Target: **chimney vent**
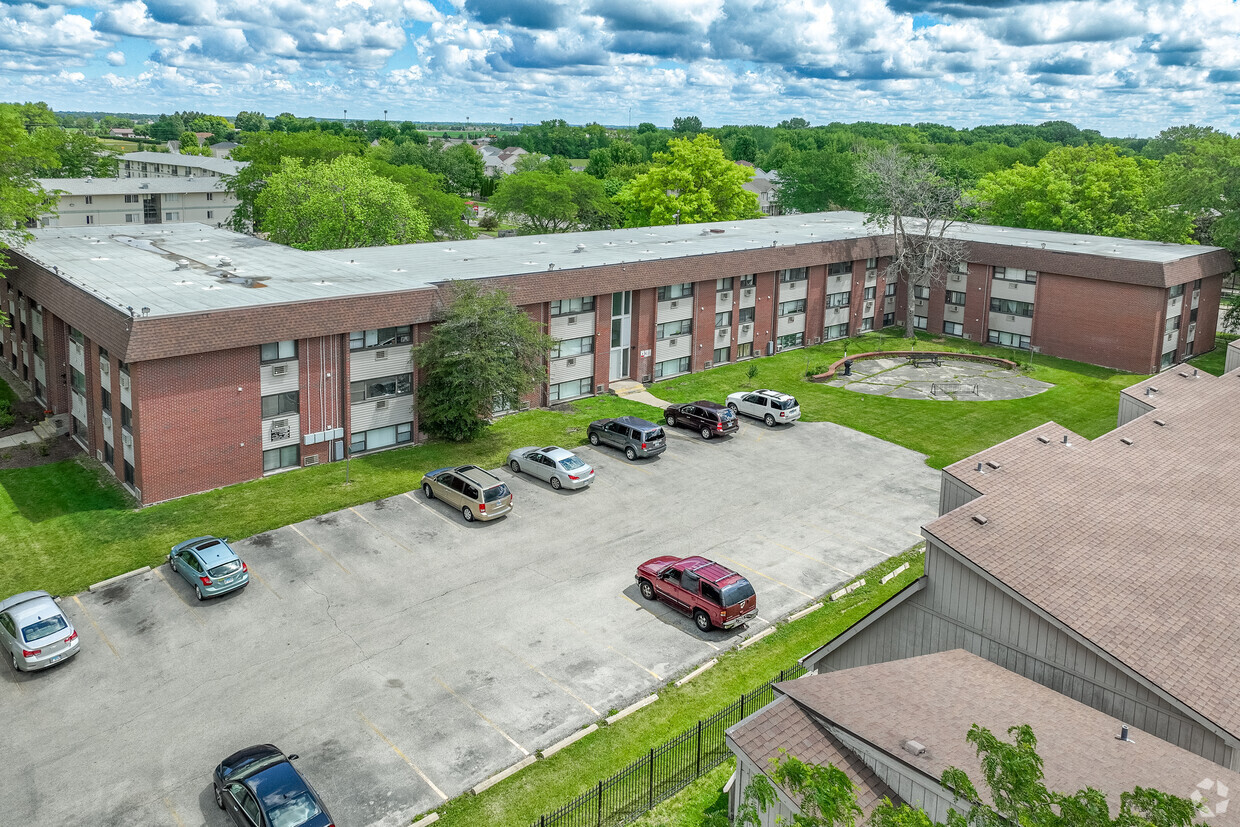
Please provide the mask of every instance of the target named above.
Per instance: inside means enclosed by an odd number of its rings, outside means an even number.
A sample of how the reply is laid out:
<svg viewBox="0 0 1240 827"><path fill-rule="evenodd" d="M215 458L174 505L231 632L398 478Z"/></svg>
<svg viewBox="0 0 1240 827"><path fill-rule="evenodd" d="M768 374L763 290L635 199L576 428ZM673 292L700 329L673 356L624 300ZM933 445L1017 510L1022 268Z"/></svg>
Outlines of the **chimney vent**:
<svg viewBox="0 0 1240 827"><path fill-rule="evenodd" d="M986 465L992 469L997 470L1000 468L1000 464L994 461L986 461Z"/></svg>
<svg viewBox="0 0 1240 827"><path fill-rule="evenodd" d="M976 514L978 515L973 515L972 520L976 523L983 526L988 523L988 519L984 515Z"/></svg>
<svg viewBox="0 0 1240 827"><path fill-rule="evenodd" d="M1122 437L1121 442L1126 445L1133 445L1133 440L1128 437Z"/></svg>
<svg viewBox="0 0 1240 827"><path fill-rule="evenodd" d="M1165 426L1166 424L1165 420L1160 419L1157 419L1153 420L1156 425L1161 426Z"/></svg>
<svg viewBox="0 0 1240 827"><path fill-rule="evenodd" d="M913 740L906 740L902 745L906 751L915 756L924 756L927 751L926 747L922 744Z"/></svg>
<svg viewBox="0 0 1240 827"><path fill-rule="evenodd" d="M1037 440L1043 444L1049 444L1050 442L1049 438L1042 436L1037 436Z"/></svg>
<svg viewBox="0 0 1240 827"><path fill-rule="evenodd" d="M984 465L982 462L978 462L976 467L976 471L979 473L984 473Z"/></svg>

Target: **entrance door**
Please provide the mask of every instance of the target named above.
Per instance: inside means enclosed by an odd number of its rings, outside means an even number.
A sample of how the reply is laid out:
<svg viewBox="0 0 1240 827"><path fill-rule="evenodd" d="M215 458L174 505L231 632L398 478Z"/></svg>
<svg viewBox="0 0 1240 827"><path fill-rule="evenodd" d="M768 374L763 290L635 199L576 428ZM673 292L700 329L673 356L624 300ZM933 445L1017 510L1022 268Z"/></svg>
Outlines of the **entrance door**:
<svg viewBox="0 0 1240 827"><path fill-rule="evenodd" d="M609 379L614 380L627 378L629 373L631 314L631 291L613 293L612 310L610 364Z"/></svg>

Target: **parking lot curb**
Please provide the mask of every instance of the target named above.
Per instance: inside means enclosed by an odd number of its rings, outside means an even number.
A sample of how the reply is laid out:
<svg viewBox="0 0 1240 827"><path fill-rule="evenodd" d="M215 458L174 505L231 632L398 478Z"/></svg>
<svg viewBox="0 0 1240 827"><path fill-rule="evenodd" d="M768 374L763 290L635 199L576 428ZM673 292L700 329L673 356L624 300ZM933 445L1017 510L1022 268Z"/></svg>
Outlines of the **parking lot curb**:
<svg viewBox="0 0 1240 827"><path fill-rule="evenodd" d="M814 611L815 611L824 605L820 602L792 614L788 618L789 621L794 621L806 616Z"/></svg>
<svg viewBox="0 0 1240 827"><path fill-rule="evenodd" d="M757 634L744 640L739 646L738 649L744 649L771 634L775 631L776 626L769 626L768 628Z"/></svg>
<svg viewBox="0 0 1240 827"><path fill-rule="evenodd" d="M116 576L94 584L88 587L89 592L93 592L134 576L150 572L150 566L144 566L144 567Z"/></svg>
<svg viewBox="0 0 1240 827"><path fill-rule="evenodd" d="M507 778L536 761L536 756L531 755L518 762L496 775L484 781L472 788L472 792L476 795Z"/></svg>
<svg viewBox="0 0 1240 827"><path fill-rule="evenodd" d="M425 827L438 821L440 817L438 813L431 813L431 814L414 822L410 827Z"/></svg>
<svg viewBox="0 0 1240 827"><path fill-rule="evenodd" d="M542 757L546 758L565 748L575 742L597 730L598 724L591 724L591 725L572 734L553 745L542 752Z"/></svg>
<svg viewBox="0 0 1240 827"><path fill-rule="evenodd" d="M708 661L690 673L675 682L675 686L680 687L718 663L718 659L712 659Z"/></svg>
<svg viewBox="0 0 1240 827"><path fill-rule="evenodd" d="M659 698L658 694L656 693L641 700L605 719L606 723L610 725L621 719L654 702Z"/></svg>

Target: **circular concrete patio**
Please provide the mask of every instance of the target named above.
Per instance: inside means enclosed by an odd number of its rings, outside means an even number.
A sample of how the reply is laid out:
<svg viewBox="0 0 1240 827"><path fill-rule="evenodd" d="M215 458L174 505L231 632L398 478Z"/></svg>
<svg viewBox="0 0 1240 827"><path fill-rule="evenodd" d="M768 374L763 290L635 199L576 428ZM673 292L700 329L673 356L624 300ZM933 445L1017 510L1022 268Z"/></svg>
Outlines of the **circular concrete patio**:
<svg viewBox="0 0 1240 827"><path fill-rule="evenodd" d="M850 376L844 376L840 370L826 384L861 393L907 399L927 399L943 401L985 401L1024 398L1046 391L1054 385L1030 378L1010 369L996 365L943 358L940 365L927 364L915 367L903 356L860 360L853 363Z"/></svg>

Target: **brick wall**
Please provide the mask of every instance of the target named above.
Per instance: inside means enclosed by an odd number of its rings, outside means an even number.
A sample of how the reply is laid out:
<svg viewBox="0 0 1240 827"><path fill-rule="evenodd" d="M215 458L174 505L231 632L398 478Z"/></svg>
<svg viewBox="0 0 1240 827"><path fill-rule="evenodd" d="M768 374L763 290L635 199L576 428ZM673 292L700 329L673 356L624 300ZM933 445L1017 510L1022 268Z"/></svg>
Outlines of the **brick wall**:
<svg viewBox="0 0 1240 827"><path fill-rule="evenodd" d="M690 356L690 371L696 372L705 368L705 363L713 360L713 351L716 333L715 328L715 279L695 281L693 288L692 349Z"/></svg>
<svg viewBox="0 0 1240 827"><path fill-rule="evenodd" d="M811 345L816 339L820 340L823 334L825 313L825 298L827 291L827 265L819 265L807 268L807 284L805 329L804 333L806 346Z"/></svg>
<svg viewBox="0 0 1240 827"><path fill-rule="evenodd" d="M753 344L753 352L755 356L765 355L768 343L775 339L776 317L777 273L773 271L757 273L755 279L755 312Z"/></svg>
<svg viewBox="0 0 1240 827"><path fill-rule="evenodd" d="M611 327L611 309L612 295L608 293L595 296L595 327L594 336L595 342L594 365L594 389L601 385L609 388Z"/></svg>
<svg viewBox="0 0 1240 827"><path fill-rule="evenodd" d="M632 291L632 310L630 339L631 345L629 378L640 380L644 377L653 377L655 360L656 327L657 313L657 286ZM650 353L642 357L641 353Z"/></svg>
<svg viewBox="0 0 1240 827"><path fill-rule="evenodd" d="M1158 370L1167 297L1166 288L1107 282L1041 272L1038 277L1032 339L1044 354L1101 365L1135 373L1150 373Z"/></svg>

